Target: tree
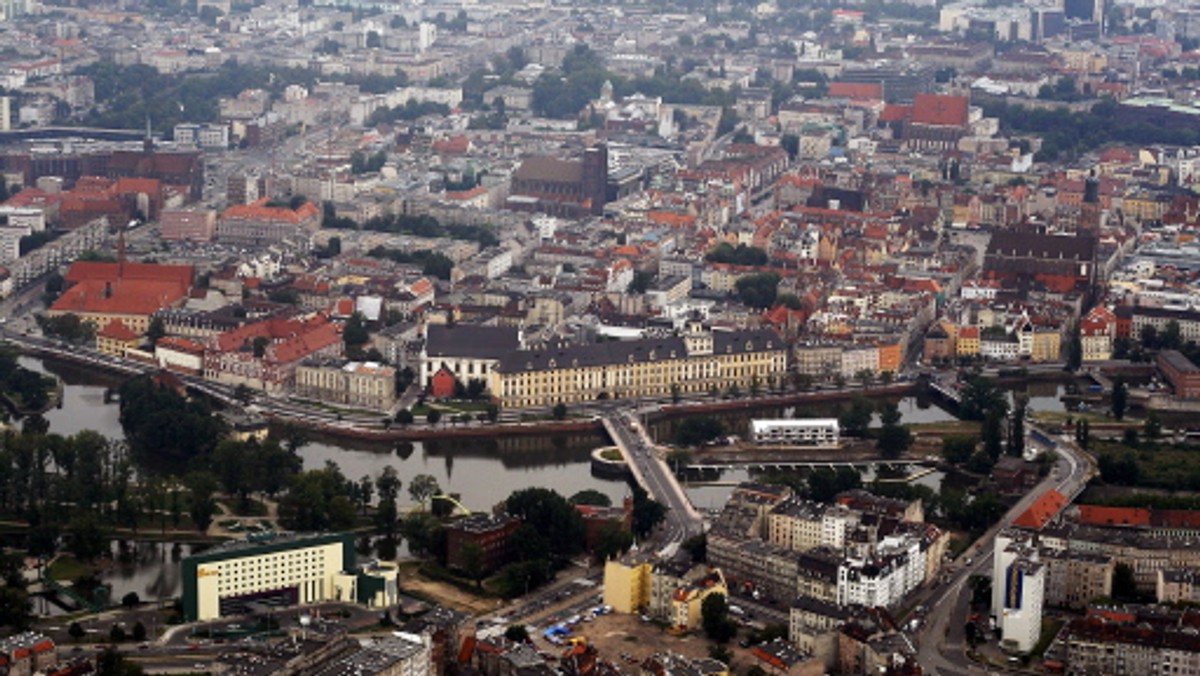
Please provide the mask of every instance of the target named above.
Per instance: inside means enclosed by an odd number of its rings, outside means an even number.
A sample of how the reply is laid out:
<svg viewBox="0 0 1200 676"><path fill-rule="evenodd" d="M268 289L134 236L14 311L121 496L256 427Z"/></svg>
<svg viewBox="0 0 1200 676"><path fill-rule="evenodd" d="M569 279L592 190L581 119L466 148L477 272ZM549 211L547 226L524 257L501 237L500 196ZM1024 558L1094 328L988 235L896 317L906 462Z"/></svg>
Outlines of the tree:
<svg viewBox="0 0 1200 676"><path fill-rule="evenodd" d="M436 426L441 419L442 415L440 410L435 408L431 408L426 415L426 420L428 424L432 426Z"/></svg>
<svg viewBox="0 0 1200 676"><path fill-rule="evenodd" d="M139 620L134 626L132 632L132 639L138 643L145 641L147 637L147 631L145 625Z"/></svg>
<svg viewBox="0 0 1200 676"><path fill-rule="evenodd" d="M1153 441L1159 438L1162 433L1162 424L1157 415L1151 412L1147 417L1143 425L1143 433L1147 440Z"/></svg>
<svg viewBox="0 0 1200 676"><path fill-rule="evenodd" d="M664 505L649 497L645 490L636 484L632 486L633 500L633 523L634 533L640 538L645 538L661 523L665 520L668 508Z"/></svg>
<svg viewBox="0 0 1200 676"><path fill-rule="evenodd" d="M559 402L552 408L552 416L554 420L558 420L560 421L565 419L568 411L567 407L564 402Z"/></svg>
<svg viewBox="0 0 1200 676"><path fill-rule="evenodd" d="M966 383L962 390L960 410L963 417L970 420L984 420L990 411L998 411L1002 418L1008 411L1008 403L1002 391L998 388L993 380L979 375L971 375L966 379Z"/></svg>
<svg viewBox="0 0 1200 676"><path fill-rule="evenodd" d="M573 505L582 505L604 507L609 507L613 504L611 498L603 493L594 489L585 489L576 493L569 498L569 502Z"/></svg>
<svg viewBox="0 0 1200 676"><path fill-rule="evenodd" d="M1114 417L1118 420L1122 420L1127 410L1128 402L1128 387L1123 381L1119 381L1113 388L1111 399L1111 410Z"/></svg>
<svg viewBox="0 0 1200 676"><path fill-rule="evenodd" d="M484 572L485 554L481 546L474 542L468 542L462 546L459 552L458 566L475 584L477 588L480 588Z"/></svg>
<svg viewBox="0 0 1200 676"><path fill-rule="evenodd" d="M365 317L359 312L354 312L347 321L343 329L343 340L347 349L359 349L370 340L370 335L365 326Z"/></svg>
<svg viewBox="0 0 1200 676"><path fill-rule="evenodd" d="M129 592L122 597L121 604L125 609L129 610L140 604L140 598L137 592Z"/></svg>
<svg viewBox="0 0 1200 676"><path fill-rule="evenodd" d="M894 459L899 457L909 449L914 441L912 435L907 427L897 424L886 424L880 430L877 446L882 456L887 459Z"/></svg>
<svg viewBox="0 0 1200 676"><path fill-rule="evenodd" d="M393 466L387 465L376 479L376 489L379 497L376 515L376 522L378 530L388 539L394 539L398 530L398 499L402 483L398 473Z"/></svg>
<svg viewBox="0 0 1200 676"><path fill-rule="evenodd" d="M843 433L849 436L860 437L865 436L873 417L874 408L869 401L862 397L855 396L849 407L843 410L838 417L840 427Z"/></svg>
<svg viewBox="0 0 1200 676"><path fill-rule="evenodd" d="M111 643L119 643L124 641L128 638L123 627L119 624L114 623L110 628L109 637Z"/></svg>
<svg viewBox="0 0 1200 676"><path fill-rule="evenodd" d="M713 416L690 416L679 423L675 431L675 441L682 446L696 446L716 440L725 434L725 427L721 420Z"/></svg>
<svg viewBox="0 0 1200 676"><path fill-rule="evenodd" d="M552 554L558 557L565 557L578 553L582 548L585 533L583 520L577 510L562 496L555 491L544 488L526 488L512 493L505 501L505 509L507 513L520 519L548 542Z"/></svg>
<svg viewBox="0 0 1200 676"><path fill-rule="evenodd" d="M845 491L860 488L862 484L861 477L858 471L851 467L841 467L836 470L826 467L816 469L810 473L807 479L807 493L809 498L815 502L832 503L837 495Z"/></svg>
<svg viewBox="0 0 1200 676"><path fill-rule="evenodd" d="M409 494L412 500L420 504L423 511L426 507L426 504L432 497L441 493L441 489L435 477L428 474L419 474L411 478L409 485Z"/></svg>
<svg viewBox="0 0 1200 676"><path fill-rule="evenodd" d="M1083 351L1080 322L1076 322L1071 334L1071 339L1068 347L1066 368L1068 371L1075 372L1081 368Z"/></svg>
<svg viewBox="0 0 1200 676"><path fill-rule="evenodd" d="M161 339L166 336L165 324L161 316L154 316L151 320L149 324L145 335L152 346L156 346L157 342Z"/></svg>
<svg viewBox="0 0 1200 676"><path fill-rule="evenodd" d="M141 676L144 672L141 666L131 663L119 652L115 646L110 645L96 658L96 676ZM120 628L115 624L113 629Z"/></svg>
<svg viewBox="0 0 1200 676"><path fill-rule="evenodd" d="M999 458L1003 451L1003 428L1004 416L999 409L993 408L988 413L984 420L982 428L982 434L985 452L993 462Z"/></svg>
<svg viewBox="0 0 1200 676"><path fill-rule="evenodd" d="M1133 568L1128 563L1118 563L1115 567L1112 580L1112 595L1113 599L1124 603L1135 602L1140 599Z"/></svg>
<svg viewBox="0 0 1200 676"><path fill-rule="evenodd" d="M175 461L185 465L194 459L208 456L225 435L225 423L214 415L206 402L201 398L189 399L169 388L157 385L147 376L140 376L126 381L120 388L120 421L130 449L134 456L162 461Z"/></svg>
<svg viewBox="0 0 1200 676"><path fill-rule="evenodd" d="M295 531L321 531L344 530L354 525L356 518L356 508L350 494L353 483L344 476L336 464L327 462L324 468L303 472L293 477L289 482L289 488L279 501L279 519L281 527Z"/></svg>
<svg viewBox="0 0 1200 676"><path fill-rule="evenodd" d="M681 401L681 393L680 386L676 383L672 383L670 387L670 394L672 403L677 404Z"/></svg>
<svg viewBox="0 0 1200 676"><path fill-rule="evenodd" d="M975 451L978 444L978 439L966 436L953 436L951 437L944 437L942 443L942 454L944 459L948 462L954 464L965 464Z"/></svg>
<svg viewBox="0 0 1200 676"><path fill-rule="evenodd" d="M630 549L634 542L632 533L616 520L612 520L602 525L599 534L594 553L596 559L603 561L620 556Z"/></svg>
<svg viewBox="0 0 1200 676"><path fill-rule="evenodd" d="M725 643L735 636L737 630L736 625L728 616L728 603L725 595L720 593L711 593L703 599L701 606L701 625L707 637L718 643Z"/></svg>
<svg viewBox="0 0 1200 676"><path fill-rule="evenodd" d="M1025 434L1024 425L1028 404L1028 397L1023 394L1017 396L1013 412L1010 418L1006 449L1009 456L1020 457L1024 454L1025 446Z"/></svg>
<svg viewBox="0 0 1200 676"><path fill-rule="evenodd" d="M514 624L516 625L510 625L506 628L504 636L507 640L518 643L528 642L530 639L527 629L524 625Z"/></svg>
<svg viewBox="0 0 1200 676"><path fill-rule="evenodd" d="M86 634L86 630L77 622L71 622L68 628L68 635L76 641L82 639Z"/></svg>
<svg viewBox="0 0 1200 676"><path fill-rule="evenodd" d="M738 296L743 303L749 307L756 309L767 309L774 305L777 295L780 276L772 271L741 276L735 283L735 289Z"/></svg>
<svg viewBox="0 0 1200 676"><path fill-rule="evenodd" d="M193 472L184 477L184 485L188 488L190 507L190 516L197 530L203 532L207 530L216 511L216 507L213 497L217 489L217 478L209 472Z"/></svg>
<svg viewBox="0 0 1200 676"><path fill-rule="evenodd" d="M403 426L408 426L414 422L414 417L411 411L407 409L402 409L396 413L395 422Z"/></svg>

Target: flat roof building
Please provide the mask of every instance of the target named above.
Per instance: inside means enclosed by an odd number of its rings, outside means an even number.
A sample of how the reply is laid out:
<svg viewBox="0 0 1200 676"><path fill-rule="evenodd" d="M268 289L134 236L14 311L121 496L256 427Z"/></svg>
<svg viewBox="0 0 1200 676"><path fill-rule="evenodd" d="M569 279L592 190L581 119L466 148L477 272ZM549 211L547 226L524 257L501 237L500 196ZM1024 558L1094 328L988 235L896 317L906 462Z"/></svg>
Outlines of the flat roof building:
<svg viewBox="0 0 1200 676"><path fill-rule="evenodd" d="M838 420L833 418L812 418L814 419L776 420L751 420L751 439L758 444L767 444L801 446L837 446L840 439L840 432Z"/></svg>
<svg viewBox="0 0 1200 676"><path fill-rule="evenodd" d="M253 605L284 606L332 601L357 602L373 607L392 605L396 598L396 567L383 564L369 564L360 571L356 569L353 533L317 534L293 534L289 533L264 536L226 543L187 558L182 562L183 614L187 621L211 620L219 617L246 613Z"/></svg>

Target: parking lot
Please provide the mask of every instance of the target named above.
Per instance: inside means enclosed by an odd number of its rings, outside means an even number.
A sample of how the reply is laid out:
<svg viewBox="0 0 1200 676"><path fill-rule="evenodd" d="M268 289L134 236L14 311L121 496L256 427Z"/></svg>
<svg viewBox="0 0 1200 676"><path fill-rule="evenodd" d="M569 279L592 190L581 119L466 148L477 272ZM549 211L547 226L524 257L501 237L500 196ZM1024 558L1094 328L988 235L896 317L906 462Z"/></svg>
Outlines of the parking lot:
<svg viewBox="0 0 1200 676"><path fill-rule="evenodd" d="M599 616L590 621L579 621L570 636L584 638L588 644L595 646L602 657L617 662L637 663L656 653L668 650L694 659L707 658L712 644L700 631L679 637L670 633L657 624L643 621L639 616L613 613ZM539 650L551 656L561 654L563 647L552 644L543 637L543 632L552 624L547 616L546 620L532 627L530 634ZM734 655L735 671L745 669L758 662L747 649L740 648L736 639L725 645ZM557 617L558 622L567 618Z"/></svg>

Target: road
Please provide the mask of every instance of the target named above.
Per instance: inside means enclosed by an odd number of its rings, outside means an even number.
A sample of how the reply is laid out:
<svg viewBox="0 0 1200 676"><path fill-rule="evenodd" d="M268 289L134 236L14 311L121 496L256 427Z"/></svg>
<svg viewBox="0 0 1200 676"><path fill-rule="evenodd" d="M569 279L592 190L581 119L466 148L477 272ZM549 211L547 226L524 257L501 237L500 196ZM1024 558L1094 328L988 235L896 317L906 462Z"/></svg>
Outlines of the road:
<svg viewBox="0 0 1200 676"><path fill-rule="evenodd" d="M665 462L659 455L658 448L649 437L645 429L635 418L636 413L625 410L605 415L615 436L614 442L620 446L629 462L635 466L649 495L668 508L665 521L653 539L655 546L666 549L680 544L689 538L703 532L703 519L691 504L686 494Z"/></svg>
<svg viewBox="0 0 1200 676"><path fill-rule="evenodd" d="M917 633L919 663L931 673L952 676L985 671L965 656L965 629L969 607L970 590L966 581L973 575L991 576L994 541L997 533L1008 527L1045 493L1053 489L1073 500L1083 490L1094 471L1093 460L1075 445L1068 435L1062 435L1056 447L1058 458L1054 471L1013 506L996 525L983 534L975 546L967 549L954 564L960 567L947 584L926 590L917 599L929 608L923 625ZM1046 432L1031 426L1030 431L1037 431L1051 438Z"/></svg>

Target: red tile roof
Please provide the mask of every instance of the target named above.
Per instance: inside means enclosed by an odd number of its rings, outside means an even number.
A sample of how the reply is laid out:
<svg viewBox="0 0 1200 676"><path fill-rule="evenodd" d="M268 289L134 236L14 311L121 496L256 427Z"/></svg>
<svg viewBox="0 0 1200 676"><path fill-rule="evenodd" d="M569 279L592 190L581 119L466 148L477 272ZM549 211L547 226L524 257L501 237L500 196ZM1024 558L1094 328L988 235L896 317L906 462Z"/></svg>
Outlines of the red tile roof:
<svg viewBox="0 0 1200 676"><path fill-rule="evenodd" d="M133 315L149 315L160 309L175 306L187 296L187 288L175 282L135 279L122 279L112 282L90 279L76 284L63 293L51 307L52 311L71 313Z"/></svg>
<svg viewBox="0 0 1200 676"><path fill-rule="evenodd" d="M954 126L961 127L966 125L968 120L969 106L968 98L961 96L938 95L932 94L918 94L914 99L912 118L912 123L936 126Z"/></svg>
<svg viewBox="0 0 1200 676"><path fill-rule="evenodd" d="M892 122L906 120L912 117L913 110L912 106L894 104L890 104L885 106L879 117L879 121L884 122Z"/></svg>
<svg viewBox="0 0 1200 676"><path fill-rule="evenodd" d="M1112 507L1092 505L1079 505L1079 523L1090 525L1109 526L1148 526L1150 522L1150 509Z"/></svg>
<svg viewBox="0 0 1200 676"><path fill-rule="evenodd" d="M119 279L170 282L186 287L191 287L194 267L186 265L164 265L132 262L120 263L85 261L75 261L71 266L65 278L68 283L76 283L89 280L100 281L115 281Z"/></svg>
<svg viewBox="0 0 1200 676"><path fill-rule="evenodd" d="M167 336L158 340L156 344L156 349L167 349L195 354L203 354L205 347L199 343L181 337L171 336Z"/></svg>
<svg viewBox="0 0 1200 676"><path fill-rule="evenodd" d="M876 83L831 82L829 86L827 96L835 98L846 98L854 100L882 100L883 96L882 83Z"/></svg>
<svg viewBox="0 0 1200 676"><path fill-rule="evenodd" d="M1014 525L1021 527L1035 529L1041 529L1062 510L1067 503L1067 498L1056 490L1052 489L1041 496L1022 514L1014 521Z"/></svg>
<svg viewBox="0 0 1200 676"><path fill-rule="evenodd" d="M270 200L265 197L253 203L246 205L235 205L228 208L221 215L221 219L229 219L255 221L280 222L298 224L304 221L316 218L320 213L319 207L312 202L306 202L295 210L288 208L267 206Z"/></svg>
<svg viewBox="0 0 1200 676"><path fill-rule="evenodd" d="M139 339L139 334L130 329L121 320L112 320L97 334L100 337L127 342Z"/></svg>

